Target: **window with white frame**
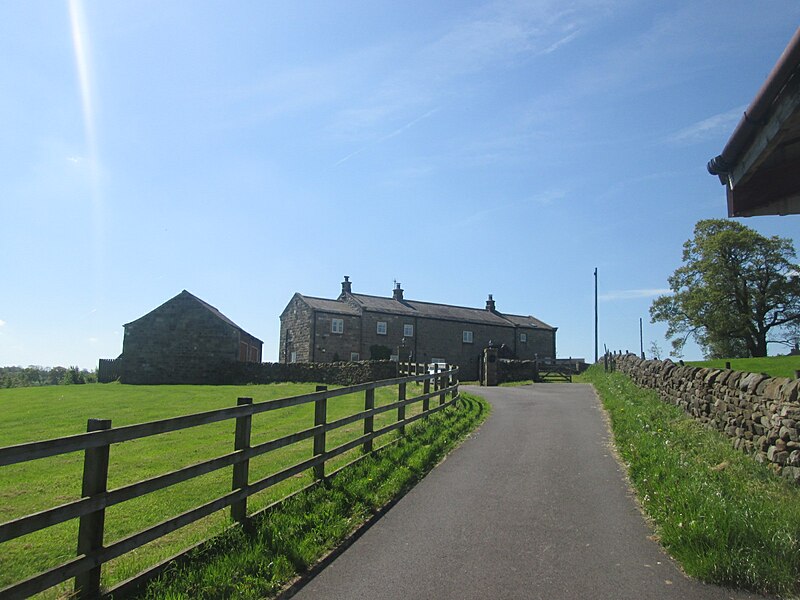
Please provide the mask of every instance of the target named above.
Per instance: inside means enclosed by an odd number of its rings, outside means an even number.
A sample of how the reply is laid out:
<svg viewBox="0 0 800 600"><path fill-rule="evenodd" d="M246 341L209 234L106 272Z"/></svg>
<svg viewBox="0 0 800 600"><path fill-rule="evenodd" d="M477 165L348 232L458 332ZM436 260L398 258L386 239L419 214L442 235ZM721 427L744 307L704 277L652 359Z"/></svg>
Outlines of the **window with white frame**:
<svg viewBox="0 0 800 600"><path fill-rule="evenodd" d="M379 335L387 335L387 322L383 322L379 321L378 323L377 321L376 333Z"/></svg>
<svg viewBox="0 0 800 600"><path fill-rule="evenodd" d="M526 343L527 341L527 334L525 333L520 333L520 342L522 343Z"/></svg>
<svg viewBox="0 0 800 600"><path fill-rule="evenodd" d="M339 334L343 333L344 325L343 319L333 318L331 322L331 332Z"/></svg>
<svg viewBox="0 0 800 600"><path fill-rule="evenodd" d="M411 324L404 324L404 330L403 328L404 334L403 332L404 337L413 337L414 331L414 326Z"/></svg>
<svg viewBox="0 0 800 600"><path fill-rule="evenodd" d="M350 355L350 360L353 361L358 361L360 360L360 356L358 352L351 352Z"/></svg>
<svg viewBox="0 0 800 600"><path fill-rule="evenodd" d="M297 353L296 351L292 351L290 355L290 362L292 363L296 363L297 361Z"/></svg>
<svg viewBox="0 0 800 600"><path fill-rule="evenodd" d="M463 331L462 332L462 341L465 343L473 343L473 333L474 332L465 330Z"/></svg>

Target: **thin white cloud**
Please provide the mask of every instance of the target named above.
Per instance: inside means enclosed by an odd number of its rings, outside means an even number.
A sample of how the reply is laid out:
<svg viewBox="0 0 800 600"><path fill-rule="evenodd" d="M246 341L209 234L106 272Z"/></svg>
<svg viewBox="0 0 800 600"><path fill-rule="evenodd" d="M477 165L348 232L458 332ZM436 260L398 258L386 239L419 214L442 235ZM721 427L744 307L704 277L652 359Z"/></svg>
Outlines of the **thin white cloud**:
<svg viewBox="0 0 800 600"><path fill-rule="evenodd" d="M602 301L608 301L627 300L649 298L673 293L670 289L661 289L653 288L651 289L642 289L620 290L611 291L598 296L598 299Z"/></svg>
<svg viewBox="0 0 800 600"><path fill-rule="evenodd" d="M554 202L562 200L567 197L567 191L563 189L557 188L555 189L549 189L538 193L531 197L531 201L536 204L544 206L553 204Z"/></svg>
<svg viewBox="0 0 800 600"><path fill-rule="evenodd" d="M673 144L683 145L696 143L728 135L731 133L741 118L746 107L740 106L725 112L719 113L690 125L674 133L667 138L667 141Z"/></svg>
<svg viewBox="0 0 800 600"><path fill-rule="evenodd" d="M0 327L2 327L6 325L6 322L4 320L0 320Z"/></svg>
<svg viewBox="0 0 800 600"><path fill-rule="evenodd" d="M435 104L443 104L460 93L460 82L482 72L509 68L534 60L547 60L546 55L571 42L605 15L608 8L604 2L595 0L542 0L535 2L508 0L496 0L460 16L427 40L414 40L417 49L409 51L409 45L397 44L402 54L395 53L394 60L386 61L380 65L382 72L373 72L378 81L351 106L339 111L327 131L339 139L363 139L388 121ZM393 69L385 70L386 62L396 65Z"/></svg>
<svg viewBox="0 0 800 600"><path fill-rule="evenodd" d="M439 108L434 108L421 116L407 123L401 127L379 139L378 142L381 142L397 136L401 134L412 127L419 122L429 117L438 112Z"/></svg>
<svg viewBox="0 0 800 600"><path fill-rule="evenodd" d="M555 42L541 52L542 55L550 54L555 51L562 46L569 43L573 40L579 35L580 31L574 31L561 39Z"/></svg>
<svg viewBox="0 0 800 600"><path fill-rule="evenodd" d="M434 114L440 109L435 108L431 110L389 133L379 138L373 144L368 144L349 154L337 161L334 166L337 166L345 162L351 158L359 154L368 148L400 135L418 123Z"/></svg>

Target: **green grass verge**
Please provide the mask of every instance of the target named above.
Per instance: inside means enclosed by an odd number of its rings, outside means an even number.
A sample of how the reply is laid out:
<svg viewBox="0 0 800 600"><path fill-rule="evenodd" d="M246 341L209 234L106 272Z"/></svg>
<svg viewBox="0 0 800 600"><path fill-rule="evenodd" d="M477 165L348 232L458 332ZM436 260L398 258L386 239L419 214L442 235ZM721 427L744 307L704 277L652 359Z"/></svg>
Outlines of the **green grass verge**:
<svg viewBox="0 0 800 600"><path fill-rule="evenodd" d="M445 454L487 417L489 406L482 399L463 395L456 405L408 427L406 437L351 466L345 468L322 485L303 491L269 511L268 516L256 520L250 533L236 527L221 535L210 545L192 556L188 564L173 567L149 585L142 597L149 599L262 598L273 595L296 576L305 572L387 503L408 489L440 461Z"/></svg>
<svg viewBox="0 0 800 600"><path fill-rule="evenodd" d="M685 363L691 366L724 369L726 362L730 362L732 370L761 373L765 373L773 377L785 377L794 378L795 371L800 370L800 356L776 356L760 358L720 359L704 361L693 361Z"/></svg>
<svg viewBox="0 0 800 600"><path fill-rule="evenodd" d="M85 432L87 417L111 419L114 427L233 406L239 396L252 397L255 402L313 392L314 384L282 384L243 386L137 386L105 384L0 389L0 446ZM110 454L109 487L113 489L233 451L234 421L223 422L113 445ZM0 468L0 523L80 498L83 454L78 452ZM105 543L109 543L230 492L231 474L229 467L107 509L105 520ZM72 520L0 545L0 588L55 566L75 556L78 522ZM190 546L219 533L230 524L228 511L220 511L104 565L102 584L109 587ZM252 443L256 444L313 426L313 403L253 416ZM311 439L249 461L252 481L313 456ZM248 504L253 512L312 482L310 470L252 497ZM334 420L364 409L364 393L328 400L328 419ZM360 436L364 427L360 422L328 433L327 440L329 449ZM397 399L397 387L376 389L375 406L385 405ZM57 598L71 590L71 581L43 593L44 598ZM331 471L356 457L358 449L338 457L327 466ZM376 429L396 420L396 411L389 411L375 417ZM408 397L422 393L422 386L409 386ZM420 403L407 407L407 416L420 412ZM396 435L392 434L376 442L381 445Z"/></svg>
<svg viewBox="0 0 800 600"><path fill-rule="evenodd" d="M662 544L681 564L686 573L707 582L743 588L765 593L797 594L800 590L800 489L773 474L750 457L733 450L726 438L714 431L707 430L676 407L662 402L654 391L638 389L627 376L618 373L606 374L600 366L593 366L580 379L595 386L610 416L615 442L643 508L653 521Z"/></svg>

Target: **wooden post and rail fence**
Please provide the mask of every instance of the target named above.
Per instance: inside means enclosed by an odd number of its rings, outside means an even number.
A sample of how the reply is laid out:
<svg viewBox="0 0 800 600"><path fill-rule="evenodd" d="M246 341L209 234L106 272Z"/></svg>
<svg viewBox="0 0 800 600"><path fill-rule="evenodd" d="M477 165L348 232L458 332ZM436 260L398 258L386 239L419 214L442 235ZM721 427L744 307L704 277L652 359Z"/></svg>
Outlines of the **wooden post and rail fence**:
<svg viewBox="0 0 800 600"><path fill-rule="evenodd" d="M79 519L76 557L48 570L0 589L0 598L24 598L74 578L76 598L98 598L101 594L100 578L103 564L215 512L230 507L232 519L243 525L249 524L247 498L308 469L313 469L315 480L320 481L334 474L325 472L325 462L360 446L364 453L372 453L374 440L396 430L404 432L407 425L450 406L458 400L457 368L429 373L409 364L407 373L396 378L330 390L320 385L314 393L254 403L251 398L239 398L237 406L133 425L113 428L110 420L89 419L86 433L0 448L0 467L78 451L84 451L82 493L80 499L0 524L0 552L3 543L72 519ZM112 490L107 489L111 445L228 420L235 420L233 452ZM127 537L104 544L105 509L229 466L232 470L231 492ZM314 426L256 445L251 445L252 415L314 402ZM309 458L256 481L249 481L249 460L308 439L313 440L313 451ZM332 398L364 392L364 410L333 421L327 420L327 404ZM326 433L363 420L363 435L333 448L326 448ZM105 592L119 597L152 577L160 564ZM375 407L375 389L397 385L397 401ZM378 429L374 429L376 415L397 410L397 420ZM422 382L423 394L407 399L407 384ZM421 402L422 411L406 418L406 406ZM438 397L438 403L432 408L430 400ZM363 458L365 454L346 465Z"/></svg>

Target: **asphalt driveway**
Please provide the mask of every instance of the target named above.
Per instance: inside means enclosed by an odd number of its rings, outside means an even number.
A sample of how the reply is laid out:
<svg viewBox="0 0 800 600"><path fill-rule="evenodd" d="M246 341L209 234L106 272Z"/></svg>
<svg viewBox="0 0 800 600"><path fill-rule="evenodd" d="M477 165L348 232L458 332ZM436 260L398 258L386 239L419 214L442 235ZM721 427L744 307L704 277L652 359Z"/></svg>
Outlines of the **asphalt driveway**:
<svg viewBox="0 0 800 600"><path fill-rule="evenodd" d="M491 388L461 388L486 398L493 406L491 416L478 431L296 594L295 598L332 600L483 599L574 599L597 598L642 600L648 598L703 599L756 598L760 597L700 583L685 577L655 541L630 492L623 472L609 448L610 436L592 387L579 384L538 384L534 386Z"/></svg>

